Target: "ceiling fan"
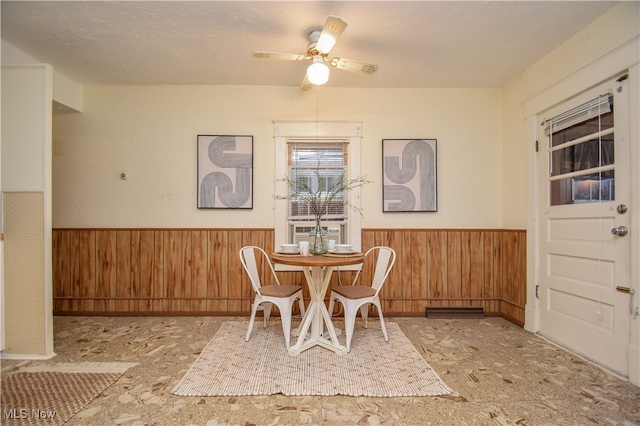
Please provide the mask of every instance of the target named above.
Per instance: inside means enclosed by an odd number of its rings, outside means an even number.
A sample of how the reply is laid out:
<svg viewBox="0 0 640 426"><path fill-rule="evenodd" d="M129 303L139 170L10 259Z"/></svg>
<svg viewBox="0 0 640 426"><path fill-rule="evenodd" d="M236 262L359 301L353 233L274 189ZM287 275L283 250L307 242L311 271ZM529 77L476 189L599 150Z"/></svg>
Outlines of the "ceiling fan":
<svg viewBox="0 0 640 426"><path fill-rule="evenodd" d="M301 92L311 89L312 84L319 85L326 83L329 75L329 69L325 63L326 61L332 66L339 69L367 74L371 74L377 71L378 65L337 57L330 59L328 56L330 51L334 46L337 40L347 27L347 23L337 17L329 16L326 21L322 29L312 29L307 36L310 42L307 47L307 54L297 54L278 53L257 51L253 52L253 58L264 59L293 60L295 61L312 59L312 63L309 67L300 87Z"/></svg>

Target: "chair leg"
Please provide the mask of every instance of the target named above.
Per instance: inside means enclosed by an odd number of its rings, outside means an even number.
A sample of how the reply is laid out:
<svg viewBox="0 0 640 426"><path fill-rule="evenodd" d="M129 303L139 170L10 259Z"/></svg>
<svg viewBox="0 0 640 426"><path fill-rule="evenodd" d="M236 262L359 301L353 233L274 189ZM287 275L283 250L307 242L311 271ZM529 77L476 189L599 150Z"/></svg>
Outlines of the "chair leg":
<svg viewBox="0 0 640 426"><path fill-rule="evenodd" d="M335 303L335 296L334 298L332 293L329 301L328 311L331 316L333 316L333 311Z"/></svg>
<svg viewBox="0 0 640 426"><path fill-rule="evenodd" d="M345 311L344 319L345 323L346 340L347 352L351 352L350 351L351 342L354 331L355 324L355 320L357 309L352 311L347 309L347 305L343 304Z"/></svg>
<svg viewBox="0 0 640 426"><path fill-rule="evenodd" d="M360 312L363 319L364 329L368 328L368 311L369 305L367 304L364 305L360 307Z"/></svg>
<svg viewBox="0 0 640 426"><path fill-rule="evenodd" d="M291 316L293 301L292 303L283 305L284 306L279 306L280 312L283 331L285 339L285 345L288 350L290 346L291 328Z"/></svg>
<svg viewBox="0 0 640 426"><path fill-rule="evenodd" d="M259 305L257 300L256 299L252 305L251 315L247 332L245 339L248 343L252 331L257 310Z"/></svg>
<svg viewBox="0 0 640 426"><path fill-rule="evenodd" d="M379 300L374 303L374 304L378 310L381 328L383 333L385 342L388 342L389 340L382 312L381 306Z"/></svg>
<svg viewBox="0 0 640 426"><path fill-rule="evenodd" d="M305 310L303 298L301 296L293 301L294 304L297 300L298 302L301 318L303 318L306 310ZM301 322L295 330L299 331L302 324Z"/></svg>
<svg viewBox="0 0 640 426"><path fill-rule="evenodd" d="M268 321L270 317L271 309L273 305L272 303L265 303L263 304L264 318L264 323L263 327L266 328L267 326Z"/></svg>

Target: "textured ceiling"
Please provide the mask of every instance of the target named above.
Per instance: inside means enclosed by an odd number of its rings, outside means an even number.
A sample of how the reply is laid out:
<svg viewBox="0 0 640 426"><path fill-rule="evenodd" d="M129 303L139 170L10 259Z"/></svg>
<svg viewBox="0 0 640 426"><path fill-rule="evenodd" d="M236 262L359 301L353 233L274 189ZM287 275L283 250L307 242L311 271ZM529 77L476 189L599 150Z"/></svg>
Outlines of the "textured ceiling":
<svg viewBox="0 0 640 426"><path fill-rule="evenodd" d="M1 33L3 39L82 83L125 84L190 84L299 86L310 62L255 59L251 56L253 50L305 54L309 30L323 25L328 15L338 16L349 24L330 55L373 63L380 66L376 74L365 75L332 68L328 87L408 88L429 87L500 87L560 45L617 3L609 1L440 1L332 1L328 2L308 1L116 1L110 2L88 1L1 1Z"/></svg>

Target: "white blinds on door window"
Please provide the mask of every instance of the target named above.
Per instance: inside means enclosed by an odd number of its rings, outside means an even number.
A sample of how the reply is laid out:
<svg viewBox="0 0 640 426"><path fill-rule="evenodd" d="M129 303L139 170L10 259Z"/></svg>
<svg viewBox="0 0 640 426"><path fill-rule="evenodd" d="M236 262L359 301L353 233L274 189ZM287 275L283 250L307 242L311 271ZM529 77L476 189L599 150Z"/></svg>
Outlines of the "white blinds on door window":
<svg viewBox="0 0 640 426"><path fill-rule="evenodd" d="M558 132L590 119L611 111L612 102L612 98L610 94L606 94L579 106L543 122L545 129L545 137L552 133Z"/></svg>

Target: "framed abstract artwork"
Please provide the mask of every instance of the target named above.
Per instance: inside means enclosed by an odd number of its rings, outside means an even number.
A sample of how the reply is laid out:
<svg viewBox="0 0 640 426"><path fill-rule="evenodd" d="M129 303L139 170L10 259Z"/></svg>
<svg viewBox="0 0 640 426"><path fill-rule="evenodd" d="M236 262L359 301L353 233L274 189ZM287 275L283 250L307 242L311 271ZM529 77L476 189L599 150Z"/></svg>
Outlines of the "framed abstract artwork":
<svg viewBox="0 0 640 426"><path fill-rule="evenodd" d="M437 212L437 172L436 168L437 148L437 139L382 139L383 172L383 212Z"/></svg>
<svg viewBox="0 0 640 426"><path fill-rule="evenodd" d="M253 209L253 136L199 135L197 139L197 165L198 169L197 196L197 207L204 209Z"/></svg>

